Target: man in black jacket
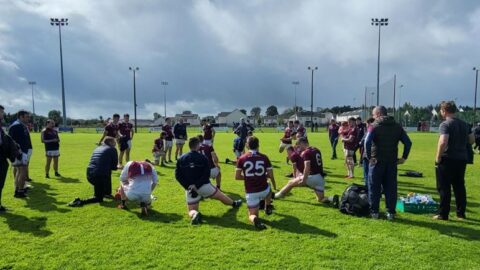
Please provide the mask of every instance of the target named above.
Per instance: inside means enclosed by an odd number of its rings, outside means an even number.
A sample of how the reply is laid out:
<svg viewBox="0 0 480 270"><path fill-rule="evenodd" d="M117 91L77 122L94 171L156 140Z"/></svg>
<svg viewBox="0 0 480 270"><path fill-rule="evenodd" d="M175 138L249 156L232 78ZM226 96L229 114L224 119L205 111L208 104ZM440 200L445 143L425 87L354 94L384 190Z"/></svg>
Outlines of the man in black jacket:
<svg viewBox="0 0 480 270"><path fill-rule="evenodd" d="M84 200L77 198L68 205L72 207L82 206L86 204L103 202L103 198L114 198L111 194L112 190L111 175L112 171L117 169L118 159L118 154L117 154L115 138L111 137L106 137L103 142L103 144L97 147L94 151L91 157L90 162L87 168L87 179L94 187L94 197Z"/></svg>
<svg viewBox="0 0 480 270"><path fill-rule="evenodd" d="M175 139L176 148L175 155L175 160L177 160L179 155L180 157L183 153L183 149L185 142L187 138L187 126L184 122L183 118L180 118L178 123L175 124L173 130L174 135Z"/></svg>
<svg viewBox="0 0 480 270"><path fill-rule="evenodd" d="M4 131L2 127L1 123L3 120L4 112L4 108L1 104L0 107L0 149L3 151L0 151L0 213L5 212L6 210L2 205L1 201L2 193L8 169L9 163L8 165L7 157L4 155L3 146Z"/></svg>
<svg viewBox="0 0 480 270"><path fill-rule="evenodd" d="M202 198L212 198L220 201L224 204L237 208L242 204L242 200L233 200L227 196L220 190L210 183L210 167L207 159L203 154L199 152L200 144L200 140L196 137L194 137L189 139L189 146L191 151L180 157L177 162L175 173L176 179L185 190L186 194L186 200L188 207L188 213L191 219L192 225L196 225L201 223L202 214L198 211L199 207L199 203Z"/></svg>

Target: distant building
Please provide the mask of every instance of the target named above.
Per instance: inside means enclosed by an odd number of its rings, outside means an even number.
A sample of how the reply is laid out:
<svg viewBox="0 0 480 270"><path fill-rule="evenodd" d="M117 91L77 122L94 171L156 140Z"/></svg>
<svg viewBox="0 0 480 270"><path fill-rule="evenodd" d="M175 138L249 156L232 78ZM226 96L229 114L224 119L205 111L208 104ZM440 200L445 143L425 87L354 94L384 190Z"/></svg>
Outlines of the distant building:
<svg viewBox="0 0 480 270"><path fill-rule="evenodd" d="M264 116L263 119L263 125L266 126L274 126L278 125L278 118L279 120L278 116Z"/></svg>
<svg viewBox="0 0 480 270"><path fill-rule="evenodd" d="M342 113L337 115L336 117L336 121L339 122L348 121L349 118L352 117L356 118L361 116L362 120L365 120L366 116L365 111L361 109L357 109L359 110L355 110L347 112Z"/></svg>
<svg viewBox="0 0 480 270"><path fill-rule="evenodd" d="M215 121L218 125L223 126L233 126L233 122L237 123L239 122L241 118L243 118L247 119L247 116L238 109L233 110L235 111L229 112L223 112L219 113L215 119Z"/></svg>
<svg viewBox="0 0 480 270"><path fill-rule="evenodd" d="M311 113L310 111L301 111L303 112L298 112L289 117L288 121L293 121L298 120L306 126L310 126L312 118ZM326 125L328 124L330 120L334 118L333 114L329 112L314 112L313 115L313 123L315 123L319 125Z"/></svg>
<svg viewBox="0 0 480 270"><path fill-rule="evenodd" d="M179 121L180 118L184 119L184 120L187 125L194 126L200 126L200 116L199 118L198 114L192 114L192 112L190 111L185 111L180 114L176 114L175 117L175 121Z"/></svg>

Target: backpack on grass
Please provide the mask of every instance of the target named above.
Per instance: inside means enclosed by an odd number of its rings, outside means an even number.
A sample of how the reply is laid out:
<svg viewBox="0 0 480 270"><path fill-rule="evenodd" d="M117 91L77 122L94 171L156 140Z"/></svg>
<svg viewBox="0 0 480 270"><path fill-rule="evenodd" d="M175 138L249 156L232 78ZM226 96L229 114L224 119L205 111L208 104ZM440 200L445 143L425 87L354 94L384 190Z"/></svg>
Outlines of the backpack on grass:
<svg viewBox="0 0 480 270"><path fill-rule="evenodd" d="M368 216L370 213L370 206L368 200L368 193L367 188L361 185L353 184L348 186L342 195L340 202L339 209L342 213L360 217Z"/></svg>

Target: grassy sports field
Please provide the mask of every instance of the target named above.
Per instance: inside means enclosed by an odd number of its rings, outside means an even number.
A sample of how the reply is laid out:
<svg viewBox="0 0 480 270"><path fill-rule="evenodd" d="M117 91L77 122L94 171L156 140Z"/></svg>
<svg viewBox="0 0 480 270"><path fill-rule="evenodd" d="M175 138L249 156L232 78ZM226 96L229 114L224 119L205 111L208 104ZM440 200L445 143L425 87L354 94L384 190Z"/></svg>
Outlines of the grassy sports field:
<svg viewBox="0 0 480 270"><path fill-rule="evenodd" d="M44 150L38 134L32 134L34 149L31 168L34 188L27 199L14 199L12 175L10 171L4 191L3 202L10 211L0 215L0 269L245 269L480 269L480 170L478 164L467 166L468 220L456 221L453 212L449 222L432 221L430 215L407 214L399 213L395 222L345 216L337 210L316 202L314 193L308 189L296 189L291 196L274 202L276 210L272 216L264 217L269 228L259 233L247 221L246 206L233 210L216 201L202 201L201 208L205 222L200 226L191 226L187 217L183 190L174 178L174 164L169 164L167 168L159 168L160 184L153 194L158 197L148 218L140 218L138 207L130 206L130 211L116 209L116 203L108 201L100 205L90 205L80 208L70 208L65 205L76 197L90 197L94 191L85 178L85 169L100 134L61 134L61 150L60 171L65 178L44 179ZM412 133L413 148L410 157L400 170L415 170L423 172L425 177L420 179L399 177L399 196L411 191L432 194L437 201L433 164L437 135ZM309 134L310 142L321 149L328 174L326 181L326 195L341 194L350 181L344 179L343 159L331 161L327 134ZM234 135L230 133L218 133L215 142L215 150L222 161L223 191L235 198L244 198L243 183L233 179L235 167L223 163L226 157L233 158L231 147ZM284 185L288 180L284 175L291 170L285 163L285 156L277 151L280 133L256 133L260 139L261 149L272 160L278 186ZM135 136L132 158L137 160L149 158L155 133L142 133ZM355 183L361 183L362 170L357 168ZM119 172L114 172L113 180L116 187Z"/></svg>

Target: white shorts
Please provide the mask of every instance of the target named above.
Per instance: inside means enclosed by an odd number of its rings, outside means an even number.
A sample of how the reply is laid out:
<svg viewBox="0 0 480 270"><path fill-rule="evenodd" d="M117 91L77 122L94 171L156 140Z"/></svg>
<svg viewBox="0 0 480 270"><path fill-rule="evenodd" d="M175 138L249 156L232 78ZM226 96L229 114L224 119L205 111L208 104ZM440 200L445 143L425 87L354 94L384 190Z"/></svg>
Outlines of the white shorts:
<svg viewBox="0 0 480 270"><path fill-rule="evenodd" d="M151 194L140 193L129 191L125 191L125 194L129 201L136 201L146 203L150 203L151 201Z"/></svg>
<svg viewBox="0 0 480 270"><path fill-rule="evenodd" d="M325 181L321 174L317 174L315 175L309 175L306 182L307 186L315 190L315 191L322 192L324 191L325 183Z"/></svg>
<svg viewBox="0 0 480 270"><path fill-rule="evenodd" d="M211 168L210 173L210 178L214 179L219 175L220 171L221 170L217 167L213 167L215 168Z"/></svg>
<svg viewBox="0 0 480 270"><path fill-rule="evenodd" d="M212 140L204 140L204 142L203 143L207 145L212 146Z"/></svg>
<svg viewBox="0 0 480 270"><path fill-rule="evenodd" d="M56 151L46 151L46 156L49 157L59 157L60 155L60 154L59 150L54 150Z"/></svg>
<svg viewBox="0 0 480 270"><path fill-rule="evenodd" d="M270 186L267 186L269 187L265 190L260 192L252 193L246 193L246 197L247 207L250 208L255 208L259 207L260 201L266 198L270 193Z"/></svg>
<svg viewBox="0 0 480 270"><path fill-rule="evenodd" d="M191 205L196 204L203 198L208 198L216 194L218 190L218 188L217 188L210 183L202 185L199 189L195 190L198 194L198 196L194 198L190 194L187 189L186 192L186 200L187 204Z"/></svg>
<svg viewBox="0 0 480 270"><path fill-rule="evenodd" d="M286 144L282 142L281 142L279 147L280 151L284 152L282 151L284 150L288 147L293 145L291 144Z"/></svg>
<svg viewBox="0 0 480 270"><path fill-rule="evenodd" d="M345 149L343 149L345 157L353 157L354 153L354 151L343 148Z"/></svg>
<svg viewBox="0 0 480 270"><path fill-rule="evenodd" d="M176 146L177 145L184 145L185 144L185 140L183 139L175 139Z"/></svg>
<svg viewBox="0 0 480 270"><path fill-rule="evenodd" d="M131 139L127 141L128 149L131 149L132 147L132 143Z"/></svg>
<svg viewBox="0 0 480 270"><path fill-rule="evenodd" d="M159 157L165 156L165 152L163 151L159 151L161 152L153 152L153 156L155 160L159 160L161 158Z"/></svg>
<svg viewBox="0 0 480 270"><path fill-rule="evenodd" d="M12 164L13 167L20 167L27 166L29 161L29 157L28 154L24 153L22 153L21 159L16 159Z"/></svg>
<svg viewBox="0 0 480 270"><path fill-rule="evenodd" d="M237 150L233 151L235 152L235 155L238 159L242 154L242 152Z"/></svg>
<svg viewBox="0 0 480 270"><path fill-rule="evenodd" d="M173 144L173 141L165 141L165 148L172 148Z"/></svg>

